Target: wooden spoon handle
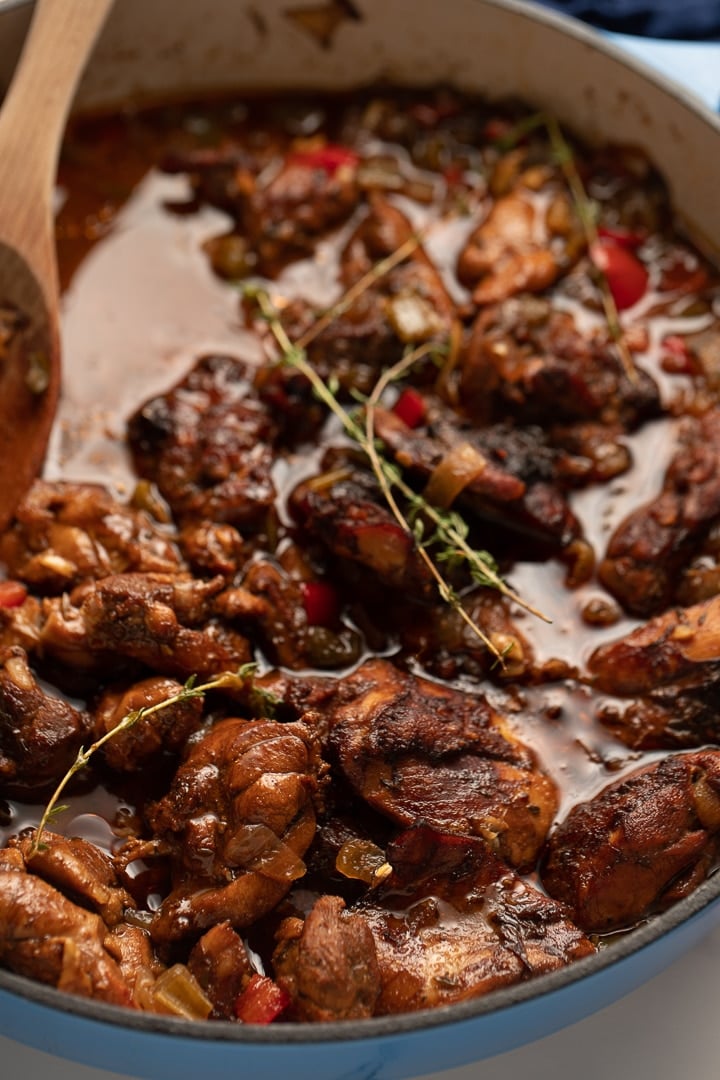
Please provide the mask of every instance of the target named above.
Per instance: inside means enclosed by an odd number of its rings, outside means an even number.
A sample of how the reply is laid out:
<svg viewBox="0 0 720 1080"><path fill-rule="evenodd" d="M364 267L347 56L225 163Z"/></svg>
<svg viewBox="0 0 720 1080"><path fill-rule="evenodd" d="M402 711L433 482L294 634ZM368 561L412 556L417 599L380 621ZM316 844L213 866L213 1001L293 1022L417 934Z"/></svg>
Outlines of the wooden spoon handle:
<svg viewBox="0 0 720 1080"><path fill-rule="evenodd" d="M69 108L87 56L114 0L37 0L29 34L9 91L0 112L0 191L2 195L3 238L10 243L21 244L39 280L55 274L53 252L47 252L48 223L47 214L52 214L52 197L60 145ZM38 250L36 259L33 250L36 245Z"/></svg>

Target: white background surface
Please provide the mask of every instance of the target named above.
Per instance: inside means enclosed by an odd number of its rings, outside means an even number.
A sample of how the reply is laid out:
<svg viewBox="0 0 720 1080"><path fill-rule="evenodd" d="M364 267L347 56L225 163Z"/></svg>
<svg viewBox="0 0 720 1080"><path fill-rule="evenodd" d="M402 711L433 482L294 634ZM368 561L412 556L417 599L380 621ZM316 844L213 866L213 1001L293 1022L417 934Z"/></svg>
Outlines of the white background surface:
<svg viewBox="0 0 720 1080"><path fill-rule="evenodd" d="M656 978L627 997L587 1019L548 1038L484 1062L434 1075L427 1080L629 1080L717 1080L720 1076L720 928L697 947ZM0 1077L4 1080L127 1080L117 1074L67 1063L0 1038ZM244 1077L239 1071L231 1077L217 1074L207 1080L262 1080L255 1077ZM299 1069L287 1080L311 1080ZM166 1076L172 1080L172 1060L168 1059Z"/></svg>
<svg viewBox="0 0 720 1080"><path fill-rule="evenodd" d="M538 1042L490 1060L431 1076L428 1080L620 1080L720 1080L720 928L705 942L639 990L582 1022ZM648 43L632 42L632 50L679 81L693 82L706 103L716 107L720 96L720 46L694 46L674 52L665 42L658 48ZM64 1062L0 1036L0 1080L128 1080L123 1075ZM292 1080L307 1080L299 1069ZM172 1060L168 1060L167 1077L172 1078ZM231 1080L256 1080L235 1076Z"/></svg>

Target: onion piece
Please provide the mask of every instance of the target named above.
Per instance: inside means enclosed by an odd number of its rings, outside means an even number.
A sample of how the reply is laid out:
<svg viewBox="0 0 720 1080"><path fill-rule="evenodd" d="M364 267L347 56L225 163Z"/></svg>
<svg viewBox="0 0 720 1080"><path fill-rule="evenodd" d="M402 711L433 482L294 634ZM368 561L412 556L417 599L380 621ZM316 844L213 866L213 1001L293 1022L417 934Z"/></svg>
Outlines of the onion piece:
<svg viewBox="0 0 720 1080"><path fill-rule="evenodd" d="M151 1002L151 1011L181 1016L187 1019L207 1019L213 1010L213 1006L202 990L196 979L185 965L178 963L163 972L145 994L145 1000Z"/></svg>
<svg viewBox="0 0 720 1080"><path fill-rule="evenodd" d="M441 331L442 324L431 302L416 292L408 289L400 291L386 302L387 317L397 335L404 344L415 344L426 341Z"/></svg>
<svg viewBox="0 0 720 1080"><path fill-rule="evenodd" d="M268 827L262 824L246 824L237 829L225 846L224 855L231 864L260 874L272 880L280 882L290 882L303 876L306 871L305 864L290 847L286 844Z"/></svg>
<svg viewBox="0 0 720 1080"><path fill-rule="evenodd" d="M338 852L335 864L336 870L345 877L356 880L360 880L369 885L376 885L393 871L382 849L371 841L358 838L350 840L343 844Z"/></svg>
<svg viewBox="0 0 720 1080"><path fill-rule="evenodd" d="M448 509L462 491L488 467L487 459L471 444L465 442L459 444L446 453L433 471L422 495L431 504L443 509Z"/></svg>

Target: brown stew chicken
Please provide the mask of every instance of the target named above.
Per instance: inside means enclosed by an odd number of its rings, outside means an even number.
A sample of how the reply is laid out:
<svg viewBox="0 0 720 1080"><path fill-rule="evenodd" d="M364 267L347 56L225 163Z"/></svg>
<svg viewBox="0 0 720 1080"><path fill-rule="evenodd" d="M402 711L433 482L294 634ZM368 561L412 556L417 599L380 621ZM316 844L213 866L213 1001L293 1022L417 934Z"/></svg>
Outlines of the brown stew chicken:
<svg viewBox="0 0 720 1080"><path fill-rule="evenodd" d="M720 276L679 230L662 179L636 148L583 146L541 116L440 90L176 105L74 122L61 165L58 241L66 294L67 363L80 365L49 464L0 539L0 965L63 990L140 1010L249 1023L346 1020L418 1010L465 1000L573 963L685 896L716 869L720 853ZM369 460L298 366L296 349L361 429L372 409L377 451L402 480L396 517ZM434 528L432 508L478 552L491 552L503 580L545 620L485 581ZM178 699L111 736L74 777L38 842L35 833L45 805L81 749L168 698ZM234 682L196 697L181 693L188 680L211 681L226 671L242 673ZM380 377L413 353L401 373L368 405ZM91 359L114 357L102 395ZM163 324L168 309L182 329L182 349ZM81 406L83 386L98 408Z"/></svg>

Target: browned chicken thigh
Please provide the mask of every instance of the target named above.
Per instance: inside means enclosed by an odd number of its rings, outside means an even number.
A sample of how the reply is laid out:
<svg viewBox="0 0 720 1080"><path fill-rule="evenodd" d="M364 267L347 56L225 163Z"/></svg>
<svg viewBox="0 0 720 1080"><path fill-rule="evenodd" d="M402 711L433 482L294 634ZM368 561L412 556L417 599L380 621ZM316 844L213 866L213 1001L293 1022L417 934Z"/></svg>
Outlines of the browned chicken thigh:
<svg viewBox="0 0 720 1080"><path fill-rule="evenodd" d="M271 720L249 721L231 718L219 722L192 746L167 795L148 811L149 824L171 853L174 883L152 922L152 936L159 941L176 940L227 919L236 928L247 926L278 904L296 878L304 875L303 857L315 834L315 797L322 766L314 731L302 722L281 724Z"/></svg>
<svg viewBox="0 0 720 1080"><path fill-rule="evenodd" d="M514 866L527 868L534 863L558 807L555 785L539 768L533 754L514 733L510 724L479 694L467 694L401 672L384 660L364 663L346 682L343 701L330 715L329 747L351 785L374 807L404 826L424 822L442 830L484 837L492 848ZM357 695L348 700L354 688Z"/></svg>
<svg viewBox="0 0 720 1080"><path fill-rule="evenodd" d="M551 836L541 878L550 895L568 905L577 924L588 932L630 926L652 911L665 906L689 892L710 871L719 851L720 813L720 751L709 750L671 756L641 768L609 786L590 801L577 805Z"/></svg>
<svg viewBox="0 0 720 1080"><path fill-rule="evenodd" d="M22 648L16 646L0 650L0 791L40 788L59 778L72 763L91 730L91 719L87 713L79 710L60 697L49 694L39 685L29 666L27 656Z"/></svg>

